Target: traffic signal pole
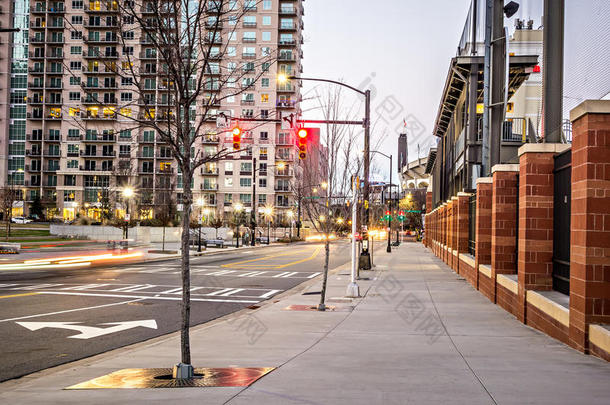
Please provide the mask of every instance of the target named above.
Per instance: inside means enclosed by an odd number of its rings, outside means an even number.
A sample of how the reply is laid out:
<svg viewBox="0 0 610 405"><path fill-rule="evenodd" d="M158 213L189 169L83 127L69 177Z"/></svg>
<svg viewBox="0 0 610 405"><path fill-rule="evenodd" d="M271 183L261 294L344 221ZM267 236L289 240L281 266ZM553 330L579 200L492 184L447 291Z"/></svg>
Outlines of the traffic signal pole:
<svg viewBox="0 0 610 405"><path fill-rule="evenodd" d="M387 243L387 250L386 248L387 253L391 253L392 249L391 248L391 238L392 210L392 156L391 154L389 158L390 164L390 187L389 185L390 194L389 198L388 207L390 214L388 222Z"/></svg>

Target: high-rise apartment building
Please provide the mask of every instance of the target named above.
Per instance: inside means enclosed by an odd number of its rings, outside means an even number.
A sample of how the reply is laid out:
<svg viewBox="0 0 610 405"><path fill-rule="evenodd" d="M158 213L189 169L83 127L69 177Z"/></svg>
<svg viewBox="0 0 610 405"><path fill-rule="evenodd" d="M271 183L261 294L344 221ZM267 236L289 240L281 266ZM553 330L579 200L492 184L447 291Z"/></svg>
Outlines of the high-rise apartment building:
<svg viewBox="0 0 610 405"><path fill-rule="evenodd" d="M22 215L25 206L23 188L25 184L26 113L28 53L28 24L29 4L28 0L15 0L0 4L0 27L4 29L19 28L19 32L6 32L0 33L0 133L2 137L0 141L0 182L2 186L14 189L13 215Z"/></svg>
<svg viewBox="0 0 610 405"><path fill-rule="evenodd" d="M120 0L52 0L29 0L29 52L27 105L27 140L25 148L25 173L26 201L41 198L47 216L71 220L79 213L99 220L103 211L110 211L121 218L125 212L125 203L121 201L120 190L124 183L135 185L136 195L131 207L137 218L152 218L167 210L170 204L180 211L182 179L171 150L152 129L134 127L134 121L124 118L132 114L141 114L140 103L154 104L159 115L172 100L158 68L160 57L151 45L141 27L122 14ZM193 184L194 198L219 217L239 204L248 210L252 205L252 178L256 170L258 207L271 205L279 218L294 208L292 181L300 170L292 133L275 122L239 122L240 118L278 118L281 112L297 112L300 90L300 83L278 84L276 79L279 72L296 75L302 71L301 59L303 0L240 0L221 2L224 7L237 7L245 12L239 21L225 21L220 35L232 33L222 59L210 64L210 76L232 64L249 69L236 85L247 89L238 96L225 98L214 107L230 116L245 131L241 152L198 169ZM207 155L231 146L232 140L228 133L217 130L213 122L195 148ZM138 66L141 83L148 92L134 91L132 83L117 72L126 62ZM158 9L138 0L142 18ZM247 61L272 56L271 62L249 67ZM206 87L206 99L218 89ZM213 16L205 16L207 24L212 24Z"/></svg>

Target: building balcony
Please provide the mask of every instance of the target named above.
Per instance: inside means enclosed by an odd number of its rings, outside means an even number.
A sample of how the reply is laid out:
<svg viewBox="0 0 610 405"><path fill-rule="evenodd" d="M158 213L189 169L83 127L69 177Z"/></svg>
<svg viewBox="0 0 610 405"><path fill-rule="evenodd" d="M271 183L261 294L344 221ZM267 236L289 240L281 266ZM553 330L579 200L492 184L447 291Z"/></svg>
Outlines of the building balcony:
<svg viewBox="0 0 610 405"><path fill-rule="evenodd" d="M292 170L275 170L275 171L274 175L277 177L293 177L294 175L294 171Z"/></svg>
<svg viewBox="0 0 610 405"><path fill-rule="evenodd" d="M59 150L55 151L51 150L45 150L44 153L44 157L61 157L61 153Z"/></svg>
<svg viewBox="0 0 610 405"><path fill-rule="evenodd" d="M118 84L116 83L108 85L104 85L103 83L95 84L97 85L90 84L86 82L82 84L83 88L87 89L88 90L117 90L118 88Z"/></svg>
<svg viewBox="0 0 610 405"><path fill-rule="evenodd" d="M80 140L85 143L112 143L116 142L116 136L114 135L100 135L94 136L81 135Z"/></svg>
<svg viewBox="0 0 610 405"><path fill-rule="evenodd" d="M276 91L279 93L293 93L296 91L296 87L294 86L277 86Z"/></svg>
<svg viewBox="0 0 610 405"><path fill-rule="evenodd" d="M255 105L255 101L253 100L241 100L241 105L244 106L253 106Z"/></svg>
<svg viewBox="0 0 610 405"><path fill-rule="evenodd" d="M37 135L31 134L26 134L26 141L31 142L40 142L44 139L43 138L41 134L35 134Z"/></svg>
<svg viewBox="0 0 610 405"><path fill-rule="evenodd" d="M26 156L38 157L41 156L41 151L39 150L34 150L28 149L30 150L26 150Z"/></svg>
<svg viewBox="0 0 610 405"><path fill-rule="evenodd" d="M145 137L141 135L141 136L138 137L138 143L143 144L154 144L155 142L155 138L153 137L148 137L150 136Z"/></svg>
<svg viewBox="0 0 610 405"><path fill-rule="evenodd" d="M201 170L201 175L206 176L214 176L219 175L219 169L217 168L213 169L203 168Z"/></svg>
<svg viewBox="0 0 610 405"><path fill-rule="evenodd" d="M298 9L295 7L280 7L279 14L283 16L297 16L298 14Z"/></svg>
<svg viewBox="0 0 610 405"><path fill-rule="evenodd" d="M30 172L37 173L41 171L40 168L40 167L28 165L25 165L25 170L26 172Z"/></svg>
<svg viewBox="0 0 610 405"><path fill-rule="evenodd" d="M139 58L142 60L155 60L157 59L157 55L156 52L151 52L141 51L139 54Z"/></svg>
<svg viewBox="0 0 610 405"><path fill-rule="evenodd" d="M204 135L202 138L202 143L205 144L218 144L220 141L220 136L218 135Z"/></svg>
<svg viewBox="0 0 610 405"><path fill-rule="evenodd" d="M118 119L116 114L102 115L98 115L90 114L89 113L85 115L81 115L81 119L85 120L89 120L91 121L96 120L107 121L114 120Z"/></svg>
<svg viewBox="0 0 610 405"><path fill-rule="evenodd" d="M285 108L292 109L296 107L297 101L295 100L278 100L276 103L276 108Z"/></svg>
<svg viewBox="0 0 610 405"><path fill-rule="evenodd" d="M44 166L43 168L43 172L57 172L59 170L59 166Z"/></svg>
<svg viewBox="0 0 610 405"><path fill-rule="evenodd" d="M99 14L108 13L119 13L119 9L118 5L114 6L108 7L104 4L100 2L96 4L85 4L84 7L85 12L94 14L99 13Z"/></svg>
<svg viewBox="0 0 610 405"><path fill-rule="evenodd" d="M171 175L175 174L175 172L173 168L169 168L163 169L158 168L155 170L155 174L158 175Z"/></svg>
<svg viewBox="0 0 610 405"><path fill-rule="evenodd" d="M103 52L96 52L92 50L87 50L89 51L83 51L82 54L83 58L88 59L118 59L119 55L118 52L111 52L107 51Z"/></svg>
<svg viewBox="0 0 610 405"><path fill-rule="evenodd" d="M111 24L107 24L106 21L101 20L99 24L92 24L88 21L84 21L84 27L90 29L116 29L120 28L117 21L113 21Z"/></svg>
<svg viewBox="0 0 610 405"><path fill-rule="evenodd" d="M62 140L61 136L57 136L45 135L44 138L45 142L60 143L62 142Z"/></svg>
<svg viewBox="0 0 610 405"><path fill-rule="evenodd" d="M86 37L84 38L83 39L84 43L89 44L118 44L119 42L118 37L102 38L94 38Z"/></svg>
<svg viewBox="0 0 610 405"><path fill-rule="evenodd" d="M289 193L292 191L290 187L283 186L279 186L277 184L274 188L274 191L280 193Z"/></svg>
<svg viewBox="0 0 610 405"><path fill-rule="evenodd" d="M296 56L292 54L280 53L278 56L278 61L287 62L296 62Z"/></svg>
<svg viewBox="0 0 610 405"><path fill-rule="evenodd" d="M40 74L40 75L44 74L44 68L42 67L37 66L35 67L29 67L28 69L28 73L33 74Z"/></svg>
<svg viewBox="0 0 610 405"><path fill-rule="evenodd" d="M293 39L289 40L281 40L281 38L278 42L278 45L281 46L296 46L297 42L297 41Z"/></svg>
<svg viewBox="0 0 610 405"><path fill-rule="evenodd" d="M279 28L280 31L296 31L298 27L296 24L292 23L281 23L278 28Z"/></svg>
<svg viewBox="0 0 610 405"><path fill-rule="evenodd" d="M243 22L243 28L255 28L257 27L257 23L255 22Z"/></svg>
<svg viewBox="0 0 610 405"><path fill-rule="evenodd" d="M81 166L83 165L79 166L79 171L88 172L111 172L115 169L114 168L113 166Z"/></svg>
<svg viewBox="0 0 610 405"><path fill-rule="evenodd" d="M91 74L96 75L100 74L112 75L116 75L118 71L117 67L113 69L108 67L102 66L94 67L90 70L87 65L82 67L82 72L86 74Z"/></svg>
<svg viewBox="0 0 610 405"><path fill-rule="evenodd" d="M200 190L209 191L217 191L218 189L218 184L201 183L200 186Z"/></svg>

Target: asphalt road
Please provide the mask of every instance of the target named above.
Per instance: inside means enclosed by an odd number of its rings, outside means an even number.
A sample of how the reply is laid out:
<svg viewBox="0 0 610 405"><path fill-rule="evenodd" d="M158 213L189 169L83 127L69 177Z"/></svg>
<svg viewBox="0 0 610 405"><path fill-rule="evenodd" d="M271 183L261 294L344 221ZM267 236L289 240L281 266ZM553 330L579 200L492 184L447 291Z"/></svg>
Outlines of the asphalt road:
<svg viewBox="0 0 610 405"><path fill-rule="evenodd" d="M180 325L181 278L179 260L78 269L58 269L33 277L27 273L5 280L0 276L0 382L6 380L176 331ZM236 251L192 258L191 296L192 300L191 323L196 325L265 301L305 281L320 276L323 269L324 251L322 244L297 244L249 251ZM350 248L348 242L338 241L331 245L330 269L349 261Z"/></svg>

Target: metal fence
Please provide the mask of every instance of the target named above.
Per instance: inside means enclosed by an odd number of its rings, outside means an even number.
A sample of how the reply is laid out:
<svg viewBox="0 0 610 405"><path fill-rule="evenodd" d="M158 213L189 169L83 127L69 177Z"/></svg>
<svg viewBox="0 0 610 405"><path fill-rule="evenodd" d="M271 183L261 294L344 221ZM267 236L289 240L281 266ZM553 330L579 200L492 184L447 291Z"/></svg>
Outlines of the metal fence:
<svg viewBox="0 0 610 405"><path fill-rule="evenodd" d="M476 194L473 194L469 200L469 223L468 246L468 251L470 255L474 256L476 248L476 242L475 238L476 234Z"/></svg>

